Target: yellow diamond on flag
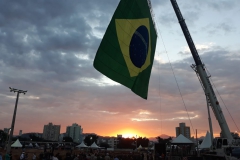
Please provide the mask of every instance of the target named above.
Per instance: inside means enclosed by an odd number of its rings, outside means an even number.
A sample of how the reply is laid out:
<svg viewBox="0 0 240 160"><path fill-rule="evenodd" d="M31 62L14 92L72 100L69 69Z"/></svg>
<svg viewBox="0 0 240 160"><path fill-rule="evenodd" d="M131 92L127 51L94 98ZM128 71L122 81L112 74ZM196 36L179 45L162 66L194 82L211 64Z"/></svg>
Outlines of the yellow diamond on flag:
<svg viewBox="0 0 240 160"><path fill-rule="evenodd" d="M138 74L147 68L151 63L151 42L150 31L149 18L144 18L140 19L115 19L115 22L118 40L121 50L129 72L131 77L138 76Z"/></svg>

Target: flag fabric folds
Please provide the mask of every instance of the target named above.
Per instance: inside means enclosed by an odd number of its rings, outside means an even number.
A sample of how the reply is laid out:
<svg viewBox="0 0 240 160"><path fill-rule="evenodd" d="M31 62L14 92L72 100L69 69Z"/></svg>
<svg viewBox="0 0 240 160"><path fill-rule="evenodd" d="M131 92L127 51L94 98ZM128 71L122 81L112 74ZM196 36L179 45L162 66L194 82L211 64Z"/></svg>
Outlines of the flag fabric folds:
<svg viewBox="0 0 240 160"><path fill-rule="evenodd" d="M95 69L111 79L131 89L135 93L145 99L147 99L149 82L155 51L157 36L150 10L148 3L148 0L121 0L116 10L104 35L97 52L94 60L94 64Z"/></svg>

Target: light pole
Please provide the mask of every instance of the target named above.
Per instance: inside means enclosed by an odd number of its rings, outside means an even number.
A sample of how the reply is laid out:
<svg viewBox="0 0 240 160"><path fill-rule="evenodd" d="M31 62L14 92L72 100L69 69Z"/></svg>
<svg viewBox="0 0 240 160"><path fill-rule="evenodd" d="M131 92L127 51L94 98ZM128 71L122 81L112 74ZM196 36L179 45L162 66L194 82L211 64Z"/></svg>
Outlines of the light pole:
<svg viewBox="0 0 240 160"><path fill-rule="evenodd" d="M136 150L137 148L137 134L136 136Z"/></svg>
<svg viewBox="0 0 240 160"><path fill-rule="evenodd" d="M5 147L3 148L7 149L8 139L9 141L9 134L11 133L9 133L11 130L11 128L8 128L7 134L7 138L5 143Z"/></svg>
<svg viewBox="0 0 240 160"><path fill-rule="evenodd" d="M15 121L17 109L18 100L20 92L21 93L26 94L27 91L25 91L9 87L10 91L11 92L15 92L13 93L17 92L17 94L15 106L14 112L12 120L11 128L9 137L8 141L7 150L7 154L9 154L11 149L11 145L12 139L14 128Z"/></svg>
<svg viewBox="0 0 240 160"><path fill-rule="evenodd" d="M90 137L90 147L92 144L92 137Z"/></svg>

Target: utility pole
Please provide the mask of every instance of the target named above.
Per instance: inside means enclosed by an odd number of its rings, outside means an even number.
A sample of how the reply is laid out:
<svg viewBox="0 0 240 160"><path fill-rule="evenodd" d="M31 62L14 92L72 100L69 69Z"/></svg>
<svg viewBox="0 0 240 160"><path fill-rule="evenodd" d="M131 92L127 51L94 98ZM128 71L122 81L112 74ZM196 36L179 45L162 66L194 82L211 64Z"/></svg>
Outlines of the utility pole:
<svg viewBox="0 0 240 160"><path fill-rule="evenodd" d="M136 136L136 150L137 148L137 134Z"/></svg>
<svg viewBox="0 0 240 160"><path fill-rule="evenodd" d="M6 153L9 154L11 149L11 145L14 129L15 121L17 109L17 106L20 92L21 93L26 94L27 91L25 91L9 87L10 91L11 92L15 92L13 93L17 92L16 103L15 102L15 107L12 120L11 128L9 138L8 140L7 151Z"/></svg>
<svg viewBox="0 0 240 160"><path fill-rule="evenodd" d="M199 152L198 143L197 132L197 128L196 131L196 138L197 150L197 158L199 156Z"/></svg>

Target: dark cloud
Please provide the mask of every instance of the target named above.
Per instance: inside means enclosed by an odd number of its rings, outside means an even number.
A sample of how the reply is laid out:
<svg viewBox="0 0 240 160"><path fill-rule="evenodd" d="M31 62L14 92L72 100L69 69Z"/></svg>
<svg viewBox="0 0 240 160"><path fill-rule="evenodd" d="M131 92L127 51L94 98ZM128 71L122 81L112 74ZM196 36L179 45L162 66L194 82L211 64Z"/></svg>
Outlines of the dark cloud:
<svg viewBox="0 0 240 160"><path fill-rule="evenodd" d="M231 26L231 21L229 25L229 23L225 23L221 22L217 24L209 24L201 28L201 30L203 30L207 32L209 36L212 36L217 35L222 36L229 35L235 32L236 30L233 26L232 24Z"/></svg>
<svg viewBox="0 0 240 160"><path fill-rule="evenodd" d="M231 19L232 15L228 15L227 11L230 10L234 10L238 9L237 6L239 6L240 2L234 0L226 1L213 1L209 0L203 1L193 1L189 0L187 1L177 1L178 5L185 20L186 20L187 24L190 28L203 25L204 24L199 23L200 17L203 14L209 14L209 17L214 16L211 14L215 13L221 15L222 22L219 22L219 25L214 27L219 27L226 31L231 30L232 30L231 23L229 25L229 19ZM170 2L165 1L164 5L158 6L158 5L153 9L158 10L156 18L160 25L168 28L168 30L172 28L176 22L178 22L173 8ZM213 12L212 13L207 10L213 10ZM207 22L207 19L201 21ZM211 24L210 23L208 27L210 27ZM238 11L236 11L237 15ZM216 19L218 18L217 16Z"/></svg>
<svg viewBox="0 0 240 160"><path fill-rule="evenodd" d="M209 9L213 9L218 11L221 12L225 12L227 10L235 8L236 6L240 4L239 1L231 0L225 1L227 0L219 1L213 1L209 0L203 1L195 1L193 2L189 0L188 2L192 2L190 3L185 3L186 8L193 8L191 7L195 8L196 7L198 9L202 8L202 9L206 7L209 7Z"/></svg>
<svg viewBox="0 0 240 160"><path fill-rule="evenodd" d="M183 51L185 52L181 51L177 54L184 56L192 54L188 51Z"/></svg>
<svg viewBox="0 0 240 160"><path fill-rule="evenodd" d="M196 113L201 117L206 113L206 102L203 90L197 77L194 71L189 67L193 62L193 57L183 59L185 60L173 63L172 64L173 72L171 68L169 64L161 64L160 69L155 68L155 71L158 71L159 77L155 77L157 73L153 72L151 80L150 86L158 86L160 92L153 92L161 96L161 102L163 107L162 110L165 113L169 113L173 112L178 108L177 110L185 110L185 107L179 94L178 85L188 111L192 111ZM239 65L239 51L230 51L226 49L219 47L214 47L207 51L204 51L201 56L203 61L206 65L212 76L212 84L214 84L214 88L224 112L225 116L231 127L237 129L234 125L226 109L224 103L229 111L236 121L239 117L234 113L238 103L237 95L240 95L238 82L240 79L238 68L235 67ZM192 120L195 127L196 126L201 125L195 120ZM173 75L174 71L177 81L178 87L175 81ZM153 110L157 111L156 109L160 107L157 107ZM149 93L153 93L152 89ZM219 126L216 123L215 126ZM231 56L234 55L234 58ZM222 101L223 98L224 104Z"/></svg>
<svg viewBox="0 0 240 160"><path fill-rule="evenodd" d="M184 18L188 23L188 25L194 25L199 20L199 16L201 13L201 7L196 3L188 3L179 1L178 5ZM178 21L178 20L175 13L171 3L169 2L165 5L161 5L157 17L156 16L158 23L159 21L160 25L168 28L174 26Z"/></svg>
<svg viewBox="0 0 240 160"><path fill-rule="evenodd" d="M208 6L219 11L224 10L228 10L234 8L235 6L238 2L231 0L233 1L221 1L215 2L211 1L208 5L210 5Z"/></svg>

